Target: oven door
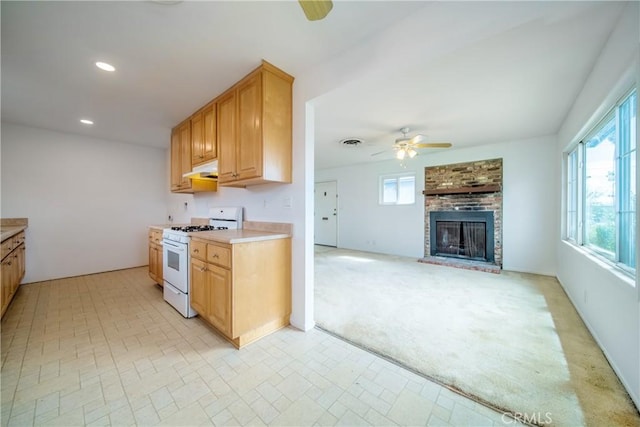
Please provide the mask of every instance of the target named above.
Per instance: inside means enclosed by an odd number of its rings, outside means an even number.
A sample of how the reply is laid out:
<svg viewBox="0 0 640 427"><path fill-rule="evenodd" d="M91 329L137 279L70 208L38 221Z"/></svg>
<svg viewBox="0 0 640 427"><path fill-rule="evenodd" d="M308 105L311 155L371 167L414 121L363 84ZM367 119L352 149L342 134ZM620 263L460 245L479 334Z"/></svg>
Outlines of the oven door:
<svg viewBox="0 0 640 427"><path fill-rule="evenodd" d="M185 244L164 239L163 242L163 279L177 289L185 294L188 293L188 272L189 268L188 263L188 246Z"/></svg>

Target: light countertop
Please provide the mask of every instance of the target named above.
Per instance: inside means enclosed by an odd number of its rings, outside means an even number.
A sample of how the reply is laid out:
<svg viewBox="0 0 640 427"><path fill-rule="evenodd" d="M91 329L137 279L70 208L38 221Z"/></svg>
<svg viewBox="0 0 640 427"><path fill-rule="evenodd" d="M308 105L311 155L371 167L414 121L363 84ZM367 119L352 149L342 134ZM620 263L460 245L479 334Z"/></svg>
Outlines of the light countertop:
<svg viewBox="0 0 640 427"><path fill-rule="evenodd" d="M252 242L279 239L290 238L291 234L245 229L238 229L236 230L217 230L213 231L189 233L190 237L194 238L222 243L230 244Z"/></svg>
<svg viewBox="0 0 640 427"><path fill-rule="evenodd" d="M245 221L243 229L218 230L208 231L204 231L188 233L190 237L222 243L229 244L288 238L292 237L292 225L288 223L261 222ZM190 224L173 224L155 225L148 226L152 229L160 230L174 226L182 226ZM208 223L207 219L192 218L192 224L204 223Z"/></svg>

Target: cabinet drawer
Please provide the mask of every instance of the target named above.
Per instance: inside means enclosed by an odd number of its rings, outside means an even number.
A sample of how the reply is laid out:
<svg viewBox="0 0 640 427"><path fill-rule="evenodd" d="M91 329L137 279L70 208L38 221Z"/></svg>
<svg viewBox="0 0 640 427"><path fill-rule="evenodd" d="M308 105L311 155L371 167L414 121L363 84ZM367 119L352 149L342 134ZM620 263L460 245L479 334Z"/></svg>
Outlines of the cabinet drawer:
<svg viewBox="0 0 640 427"><path fill-rule="evenodd" d="M212 244L207 244L207 261L227 268L231 268L231 249L227 247L220 246Z"/></svg>
<svg viewBox="0 0 640 427"><path fill-rule="evenodd" d="M191 257L199 259L205 261L206 259L206 253L207 247L206 243L192 239L190 243L190 253Z"/></svg>

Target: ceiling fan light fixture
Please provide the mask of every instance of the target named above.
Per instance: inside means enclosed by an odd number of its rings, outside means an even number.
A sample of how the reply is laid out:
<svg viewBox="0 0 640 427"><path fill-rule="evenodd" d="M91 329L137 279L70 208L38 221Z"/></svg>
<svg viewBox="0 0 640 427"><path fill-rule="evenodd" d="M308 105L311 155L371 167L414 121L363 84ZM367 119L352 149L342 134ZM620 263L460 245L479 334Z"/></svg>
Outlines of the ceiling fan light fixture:
<svg viewBox="0 0 640 427"><path fill-rule="evenodd" d="M328 14L332 10L333 4L331 0L299 0L299 3L309 21L314 21L324 19Z"/></svg>
<svg viewBox="0 0 640 427"><path fill-rule="evenodd" d="M413 158L418 154L417 151L412 148L409 148L407 151L408 154L410 158Z"/></svg>
<svg viewBox="0 0 640 427"><path fill-rule="evenodd" d="M399 160L403 160L405 157L407 153L406 153L405 149L399 149L396 153L396 158Z"/></svg>
<svg viewBox="0 0 640 427"><path fill-rule="evenodd" d="M100 61L99 61L95 63L96 67L100 68L102 70L109 72L113 72L115 71L115 67L112 65L108 63Z"/></svg>

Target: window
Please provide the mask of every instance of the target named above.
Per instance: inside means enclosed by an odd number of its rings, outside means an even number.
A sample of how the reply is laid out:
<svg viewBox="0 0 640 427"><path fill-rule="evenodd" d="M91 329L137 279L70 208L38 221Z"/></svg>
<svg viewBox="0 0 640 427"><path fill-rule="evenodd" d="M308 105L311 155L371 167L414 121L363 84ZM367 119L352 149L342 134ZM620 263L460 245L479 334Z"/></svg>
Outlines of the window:
<svg viewBox="0 0 640 427"><path fill-rule="evenodd" d="M567 239L573 241L577 241L578 229L577 216L578 218L578 156L578 151L577 149L568 154L567 177Z"/></svg>
<svg viewBox="0 0 640 427"><path fill-rule="evenodd" d="M615 154L616 148L616 136L615 115L610 115L596 131L588 137L585 143L585 183L584 224L585 230L583 240L584 244L610 259L615 260L616 232L615 180L616 158Z"/></svg>
<svg viewBox="0 0 640 427"><path fill-rule="evenodd" d="M380 179L380 204L387 205L402 205L415 203L415 175L401 174L403 175L392 175L382 176Z"/></svg>
<svg viewBox="0 0 640 427"><path fill-rule="evenodd" d="M622 267L635 273L636 243L636 123L637 96L635 90L622 99L567 156L567 205L566 239L582 246L613 262L617 263Z"/></svg>

